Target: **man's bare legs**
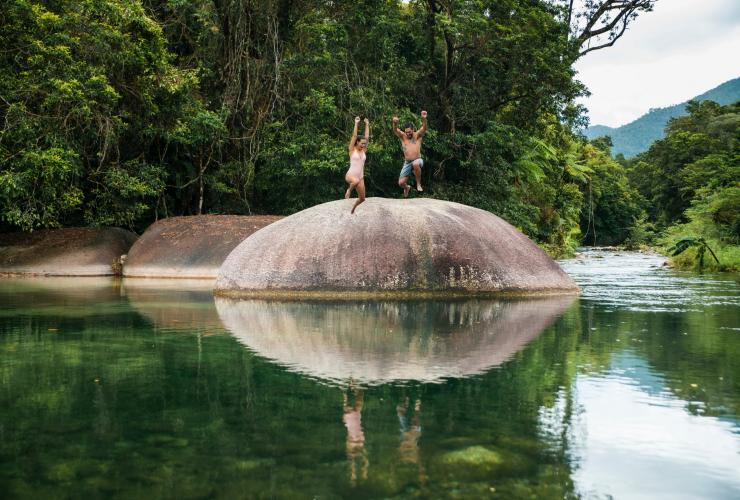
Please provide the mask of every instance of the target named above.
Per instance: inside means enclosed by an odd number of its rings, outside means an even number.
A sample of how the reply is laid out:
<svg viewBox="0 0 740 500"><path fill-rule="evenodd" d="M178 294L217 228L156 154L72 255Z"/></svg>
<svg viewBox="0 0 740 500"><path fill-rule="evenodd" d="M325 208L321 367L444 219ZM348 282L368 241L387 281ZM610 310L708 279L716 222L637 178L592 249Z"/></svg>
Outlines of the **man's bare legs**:
<svg viewBox="0 0 740 500"><path fill-rule="evenodd" d="M412 162L412 164L413 172L415 177L416 183L416 188L418 192L423 192L423 190L421 184L421 167L419 159Z"/></svg>
<svg viewBox="0 0 740 500"><path fill-rule="evenodd" d="M418 160L414 160L412 164L413 173L416 181L416 188L417 192L423 192L423 189L421 185L421 162ZM409 179L408 175L403 177L399 178L399 185L403 190L403 194L404 198L407 198L411 187L408 183Z"/></svg>
<svg viewBox="0 0 740 500"><path fill-rule="evenodd" d="M421 458L420 460L419 440L421 436L420 414L421 406L421 399L416 399L410 420L408 415L409 399L407 396L405 400L397 405L396 409L399 420L401 434L400 439L399 448L400 462L415 465L417 469L419 484L425 485L427 480L426 474Z"/></svg>
<svg viewBox="0 0 740 500"><path fill-rule="evenodd" d="M355 188L358 194L358 197L351 211L353 215L358 205L365 201L365 189L364 178L358 182Z"/></svg>
<svg viewBox="0 0 740 500"><path fill-rule="evenodd" d="M403 194L404 198L407 198L410 190L410 186L408 184L409 177L405 176L400 178L399 179L398 185L403 189Z"/></svg>

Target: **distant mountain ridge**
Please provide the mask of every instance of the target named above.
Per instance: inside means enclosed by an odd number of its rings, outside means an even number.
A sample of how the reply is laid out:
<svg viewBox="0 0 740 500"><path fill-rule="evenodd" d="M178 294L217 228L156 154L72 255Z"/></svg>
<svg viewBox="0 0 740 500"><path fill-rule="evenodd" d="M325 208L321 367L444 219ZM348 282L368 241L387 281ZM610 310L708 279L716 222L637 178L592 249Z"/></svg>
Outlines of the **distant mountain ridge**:
<svg viewBox="0 0 740 500"><path fill-rule="evenodd" d="M589 140L606 135L611 137L613 142L612 155L621 153L626 157L632 157L648 149L653 142L664 137L664 129L670 118L686 115L686 102L668 107L650 109L650 111L634 121L620 127L614 128L602 125L593 125L584 130L584 134ZM740 77L728 81L702 94L691 99L698 101L711 100L723 105L730 104L740 100Z"/></svg>

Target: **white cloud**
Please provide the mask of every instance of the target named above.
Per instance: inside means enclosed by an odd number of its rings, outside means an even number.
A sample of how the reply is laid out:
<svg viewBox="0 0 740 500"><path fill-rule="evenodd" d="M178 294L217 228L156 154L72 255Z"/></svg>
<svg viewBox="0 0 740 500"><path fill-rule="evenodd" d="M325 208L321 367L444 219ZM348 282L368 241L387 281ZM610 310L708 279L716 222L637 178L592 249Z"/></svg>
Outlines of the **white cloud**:
<svg viewBox="0 0 740 500"><path fill-rule="evenodd" d="M740 75L740 0L658 0L654 11L638 17L628 32L612 47L586 54L576 65L580 79L593 94L582 102L589 108L590 123L619 126L634 120L652 108L677 104Z"/></svg>

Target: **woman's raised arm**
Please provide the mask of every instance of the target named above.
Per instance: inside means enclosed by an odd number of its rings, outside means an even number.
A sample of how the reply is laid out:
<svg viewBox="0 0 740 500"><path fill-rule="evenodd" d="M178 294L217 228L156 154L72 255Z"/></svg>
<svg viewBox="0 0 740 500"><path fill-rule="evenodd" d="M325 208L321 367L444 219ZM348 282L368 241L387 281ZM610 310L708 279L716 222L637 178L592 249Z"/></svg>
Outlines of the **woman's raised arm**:
<svg viewBox="0 0 740 500"><path fill-rule="evenodd" d="M356 116L354 120L354 126L352 135L348 147L348 151L351 156L352 153L355 145L356 139L357 141L358 129L360 120L359 116Z"/></svg>

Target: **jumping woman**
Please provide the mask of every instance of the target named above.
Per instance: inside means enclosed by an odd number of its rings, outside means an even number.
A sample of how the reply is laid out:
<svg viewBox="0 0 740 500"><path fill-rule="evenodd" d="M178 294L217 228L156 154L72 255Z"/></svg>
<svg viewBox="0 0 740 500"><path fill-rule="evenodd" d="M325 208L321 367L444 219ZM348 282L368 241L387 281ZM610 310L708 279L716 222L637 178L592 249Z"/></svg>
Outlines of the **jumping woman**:
<svg viewBox="0 0 740 500"><path fill-rule="evenodd" d="M368 117L364 119L365 127L364 136L358 137L358 129L360 120L359 116L354 118L354 127L352 136L348 146L350 165L349 169L345 175L345 179L349 186L345 194L345 199L349 199L354 188L357 191L358 197L350 213L354 213L358 205L365 201L364 166L366 158L366 153L369 135L369 122Z"/></svg>

